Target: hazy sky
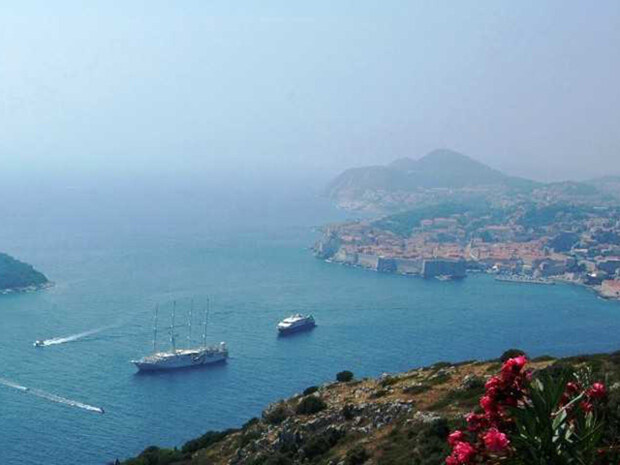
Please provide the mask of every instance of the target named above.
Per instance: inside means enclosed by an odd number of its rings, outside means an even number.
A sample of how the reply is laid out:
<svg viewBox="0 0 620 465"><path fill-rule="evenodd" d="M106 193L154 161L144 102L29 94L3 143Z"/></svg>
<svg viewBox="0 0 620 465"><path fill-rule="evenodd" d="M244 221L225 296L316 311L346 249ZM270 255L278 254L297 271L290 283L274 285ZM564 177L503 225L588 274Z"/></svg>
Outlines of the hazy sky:
<svg viewBox="0 0 620 465"><path fill-rule="evenodd" d="M384 163L402 156L418 157L437 147L453 148L510 173L545 179L577 178L620 172L620 1L360 1L137 1L21 1L0 8L0 180L33 174L91 176L190 174L208 177L238 172L263 174L270 171L331 173L350 166Z"/></svg>

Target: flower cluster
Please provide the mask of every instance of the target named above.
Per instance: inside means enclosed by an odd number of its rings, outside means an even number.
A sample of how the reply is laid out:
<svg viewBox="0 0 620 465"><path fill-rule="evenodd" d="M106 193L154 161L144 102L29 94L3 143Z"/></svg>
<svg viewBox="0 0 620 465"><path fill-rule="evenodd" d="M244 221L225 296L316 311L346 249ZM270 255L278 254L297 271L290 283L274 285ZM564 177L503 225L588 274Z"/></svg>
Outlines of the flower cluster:
<svg viewBox="0 0 620 465"><path fill-rule="evenodd" d="M527 359L522 355L508 360L504 363L499 374L490 378L485 385L485 392L479 403L482 413L469 413L466 417L467 431L453 431L448 438L448 442L452 449L451 453L446 459L446 465L468 465L478 463L494 463L499 459L517 453L510 439L516 428L511 413L516 408L526 408L530 403L532 373L526 369ZM568 382L561 400L558 409L568 411L578 406L583 413L587 414L593 410L595 402L606 397L606 387L601 383L593 383L588 389L575 382Z"/></svg>
<svg viewBox="0 0 620 465"><path fill-rule="evenodd" d="M516 407L526 399L527 388L531 375L525 368L527 361L526 356L519 356L508 360L503 365L500 373L490 378L485 385L485 393L480 400L480 406L484 413L471 413L466 416L468 434L458 431L453 432L448 439L452 449L452 453L446 460L446 465L454 465L469 464L477 462L485 462L488 458L506 455L510 453L510 441L506 432L509 428L511 421L509 413L509 407Z"/></svg>
<svg viewBox="0 0 620 465"><path fill-rule="evenodd" d="M605 398L607 394L605 385L599 382L593 383L591 387L585 389L577 382L571 381L566 384L565 390L560 401L560 407L571 413L575 410L572 408L576 405L585 413L593 412L595 403Z"/></svg>

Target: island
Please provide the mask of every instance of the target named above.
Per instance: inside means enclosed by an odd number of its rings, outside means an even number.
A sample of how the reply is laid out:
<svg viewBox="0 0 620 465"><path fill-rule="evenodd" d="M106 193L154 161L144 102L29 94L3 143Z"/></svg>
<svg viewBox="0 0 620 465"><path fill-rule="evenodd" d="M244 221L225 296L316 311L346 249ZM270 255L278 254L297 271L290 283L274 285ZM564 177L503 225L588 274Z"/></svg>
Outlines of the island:
<svg viewBox="0 0 620 465"><path fill-rule="evenodd" d="M53 285L44 274L38 271L32 266L16 259L5 253L0 253L0 294L7 294L17 292L28 292L46 288Z"/></svg>
<svg viewBox="0 0 620 465"><path fill-rule="evenodd" d="M386 465L414 464L425 465L445 464L455 437L466 442L477 420L484 420L482 405L488 408L488 401L501 377L521 376L548 383L566 383L565 373L581 376L586 372L589 378L581 378L581 385L567 383L566 400L577 396L577 414L595 409L597 418L605 419L599 426L597 438L597 460L581 463L604 464L618 462L617 431L620 420L620 353L579 356L561 359L545 356L529 359L519 349L509 349L499 359L484 361L442 362L400 373L384 374L377 378L356 379L350 371L339 372L334 381L307 388L302 392L269 405L259 418L252 418L241 427L220 431L209 431L177 448L148 447L136 457L123 461L124 465L174 464L179 465L251 464L256 465L328 464L359 465L365 464ZM504 453L519 454L518 449L512 451L504 447ZM477 461L465 463L505 463L501 462ZM542 422L550 422L549 417L542 416ZM560 387L557 397L564 391Z"/></svg>
<svg viewBox="0 0 620 465"><path fill-rule="evenodd" d="M465 278L467 272L485 272L497 274L500 282L550 284L560 281L587 286L606 298L620 299L620 178L612 176L586 182L541 183L506 175L459 153L447 150L437 150L418 160L398 160L386 167L358 168L344 172L328 186L327 195L339 207L354 212L364 212L364 219L323 226L323 235L313 247L316 256L329 262L361 267L381 272L408 274L445 280Z"/></svg>

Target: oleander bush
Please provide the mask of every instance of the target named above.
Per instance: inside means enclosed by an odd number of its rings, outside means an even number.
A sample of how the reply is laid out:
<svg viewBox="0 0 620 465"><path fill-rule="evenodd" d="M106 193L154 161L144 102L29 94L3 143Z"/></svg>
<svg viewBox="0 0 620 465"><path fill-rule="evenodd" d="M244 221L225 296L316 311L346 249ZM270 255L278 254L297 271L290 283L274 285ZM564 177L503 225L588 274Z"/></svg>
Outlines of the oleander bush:
<svg viewBox="0 0 620 465"><path fill-rule="evenodd" d="M528 361L523 354L505 361L499 374L492 377L485 383L485 393L480 399L480 412L470 412L466 417L467 427L465 431L456 430L449 435L448 440L453 452L446 458L446 465L493 464L502 462L524 465L542 464L557 465L611 463L609 458L617 452L603 441L603 433L607 391L603 383L594 381L590 367L575 370L565 367L553 367L534 376L526 367Z"/></svg>
<svg viewBox="0 0 620 465"><path fill-rule="evenodd" d="M526 354L523 350L515 348L512 348L507 350L501 355L500 360L503 363L512 358L515 358L521 356L527 356Z"/></svg>

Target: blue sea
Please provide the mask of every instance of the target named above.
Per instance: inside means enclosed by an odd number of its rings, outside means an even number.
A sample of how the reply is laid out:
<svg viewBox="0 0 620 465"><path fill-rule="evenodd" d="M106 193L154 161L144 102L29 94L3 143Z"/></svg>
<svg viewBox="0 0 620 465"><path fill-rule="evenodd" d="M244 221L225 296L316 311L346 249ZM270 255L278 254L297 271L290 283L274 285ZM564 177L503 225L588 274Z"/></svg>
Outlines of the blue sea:
<svg viewBox="0 0 620 465"><path fill-rule="evenodd" d="M313 188L285 182L271 184L271 188L208 188L198 184L183 186L122 185L117 188L78 185L38 186L4 191L0 208L0 249L34 265L56 283L55 288L31 294L0 296L0 377L31 389L28 393L0 384L0 464L100 464L134 455L150 445L178 446L206 431L240 426L271 402L332 379L337 371L348 369L360 377L405 370L442 360L456 361L497 357L507 348L520 347L532 355L561 355L619 350L620 304L601 300L586 289L567 285L542 286L499 283L485 275L473 275L456 283L377 273L325 263L314 258L308 248L318 238L317 226L349 216L332 208ZM150 353L153 307L160 304L160 325L167 325L173 300L177 302L177 323L183 323L192 298L197 314L210 296L209 341L227 341L231 359L224 365L185 371L138 376L130 360ZM275 324L293 312L313 313L319 325L314 331L287 338L276 338ZM106 409L104 415L34 395L32 389ZM34 349L33 340L70 336L94 330L101 330L75 341ZM159 343L163 348L168 343L162 327ZM180 328L178 344L185 344L185 331Z"/></svg>

